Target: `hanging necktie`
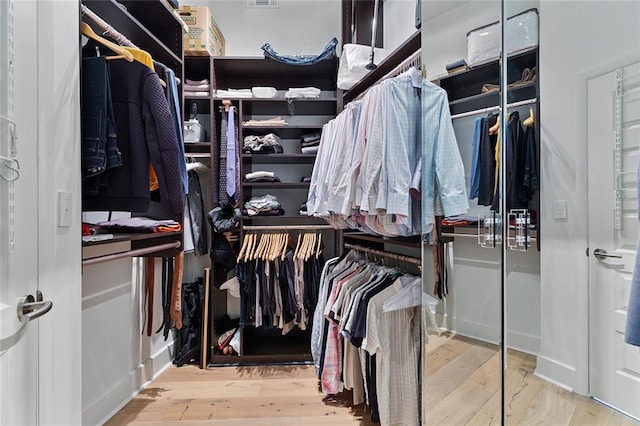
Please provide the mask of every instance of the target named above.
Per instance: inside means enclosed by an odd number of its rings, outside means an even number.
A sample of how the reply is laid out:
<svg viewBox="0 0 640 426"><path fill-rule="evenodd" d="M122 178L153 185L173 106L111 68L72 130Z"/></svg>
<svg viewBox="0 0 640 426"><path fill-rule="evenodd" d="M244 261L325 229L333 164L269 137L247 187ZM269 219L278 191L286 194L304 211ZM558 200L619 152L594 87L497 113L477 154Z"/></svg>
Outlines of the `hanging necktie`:
<svg viewBox="0 0 640 426"><path fill-rule="evenodd" d="M226 166L227 184L226 189L232 203L234 201L236 192L236 138L235 117L234 113L235 107L230 105L229 110L227 128L227 157Z"/></svg>

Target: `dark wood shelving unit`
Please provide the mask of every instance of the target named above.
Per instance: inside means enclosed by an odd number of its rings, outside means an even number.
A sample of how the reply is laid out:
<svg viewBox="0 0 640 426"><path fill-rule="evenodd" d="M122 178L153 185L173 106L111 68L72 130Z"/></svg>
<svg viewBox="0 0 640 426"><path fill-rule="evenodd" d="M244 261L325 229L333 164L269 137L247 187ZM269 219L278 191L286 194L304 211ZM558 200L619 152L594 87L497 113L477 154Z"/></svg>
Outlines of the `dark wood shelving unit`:
<svg viewBox="0 0 640 426"><path fill-rule="evenodd" d="M124 0L119 2L114 0L82 0L82 3L103 20L138 47L151 55L155 61L159 62L173 70L177 78L184 79L183 42L183 25L179 17L175 15L166 0ZM130 251L142 249L151 249L155 246L159 246L178 241L181 245L177 248L149 253L141 256L158 257L172 257L183 250L183 232L161 233L157 234L137 233L115 234L113 239L99 242L83 243L83 248L122 242L130 242ZM102 33L91 19L84 18L84 22L92 26L97 33Z"/></svg>
<svg viewBox="0 0 640 426"><path fill-rule="evenodd" d="M328 241L337 240L332 229L328 229L326 221L315 217L297 215L301 203L307 200L306 193L310 184L294 181L311 174L316 155L300 153L300 137L306 133L319 133L325 123L336 116L338 109L338 94L336 83L338 62L336 58L310 66L298 66L281 63L270 59L249 57L213 57L212 62L212 89L247 88L259 86L274 87L278 92L275 98L212 98L212 111L217 112L223 105L223 100L229 100L237 108L239 126L236 151L239 156L239 174L242 179L246 173L259 170L273 171L285 182L239 182L241 207L251 196L259 196L268 193L277 196L287 214L279 216L245 216L241 217L240 242L244 236L246 226L258 227L267 232L271 226L275 231L278 227L319 226L318 231L322 230L327 252L332 253L335 249ZM285 362L311 362L310 347L310 328L305 331L296 328L283 337L281 330L262 328L247 324L240 328L240 336L242 343L242 353L235 356L220 355L211 351L211 365ZM284 152L279 154L251 154L242 152L244 137L250 135L261 135L273 132L280 137ZM318 87L321 91L320 98L285 100L284 92L293 87L310 87ZM243 126L244 121L265 119L280 116L287 122L288 126ZM219 132L220 124L217 116L212 116L216 123L211 126ZM215 312L214 321L219 319L223 312ZM211 342L216 341L216 337L212 336Z"/></svg>

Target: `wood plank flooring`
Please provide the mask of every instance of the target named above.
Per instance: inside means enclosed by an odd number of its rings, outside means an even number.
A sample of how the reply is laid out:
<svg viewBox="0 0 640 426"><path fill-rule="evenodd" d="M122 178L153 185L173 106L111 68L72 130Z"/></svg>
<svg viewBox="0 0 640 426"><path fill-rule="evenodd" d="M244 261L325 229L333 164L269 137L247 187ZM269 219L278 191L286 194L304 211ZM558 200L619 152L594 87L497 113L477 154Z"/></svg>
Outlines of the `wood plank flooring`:
<svg viewBox="0 0 640 426"><path fill-rule="evenodd" d="M313 366L282 366L218 367L202 371L195 366L185 366L180 368L170 368L111 419L107 425L170 425L174 424L243 426L250 425L366 425L370 425L369 414L362 406L352 407L350 393L328 398L319 391ZM426 425L500 425L500 355L494 346L463 338L442 335L431 339L426 348L426 365L427 377L423 402L427 413ZM534 356L510 351L506 380L507 424L528 425L604 425L629 426L638 424L626 417L588 398L568 392L533 375L535 360Z"/></svg>

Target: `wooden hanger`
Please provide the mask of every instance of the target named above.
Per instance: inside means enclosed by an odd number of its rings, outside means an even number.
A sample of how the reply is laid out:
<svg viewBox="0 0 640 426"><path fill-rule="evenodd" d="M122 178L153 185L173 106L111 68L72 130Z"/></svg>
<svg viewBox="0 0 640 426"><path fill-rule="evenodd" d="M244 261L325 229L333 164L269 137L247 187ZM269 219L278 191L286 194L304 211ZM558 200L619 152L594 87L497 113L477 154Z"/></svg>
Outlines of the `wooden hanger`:
<svg viewBox="0 0 640 426"><path fill-rule="evenodd" d="M317 260L322 252L322 234L319 234L318 241L317 249L316 254L316 258Z"/></svg>
<svg viewBox="0 0 640 426"><path fill-rule="evenodd" d="M488 131L489 135L493 135L497 134L500 128L500 115L498 115L497 120L494 126L490 127Z"/></svg>
<svg viewBox="0 0 640 426"><path fill-rule="evenodd" d="M105 46L115 53L117 53L117 56L110 56L105 59L124 59L129 62L133 62L135 57L131 53L121 46L114 43L96 34L90 26L86 22L81 22L81 33L87 37Z"/></svg>
<svg viewBox="0 0 640 426"><path fill-rule="evenodd" d="M285 241L282 253L281 260L284 261L287 253L290 240L290 236L289 233L285 233Z"/></svg>
<svg viewBox="0 0 640 426"><path fill-rule="evenodd" d="M532 107L530 107L530 114L528 118L523 121L523 125L526 126L532 126L534 123L535 118L534 112Z"/></svg>
<svg viewBox="0 0 640 426"><path fill-rule="evenodd" d="M250 239L250 235L252 234L247 234L244 239L239 253L237 259L238 257L238 261L241 261L247 248Z"/></svg>
<svg viewBox="0 0 640 426"><path fill-rule="evenodd" d="M295 251L294 252L294 259L296 259L298 258L298 254L300 249L301 241L302 234L298 234L298 237Z"/></svg>
<svg viewBox="0 0 640 426"><path fill-rule="evenodd" d="M256 247L256 244L258 236L257 234L251 234L251 239L250 244L247 251L245 261L249 261L253 259L253 255L255 251Z"/></svg>
<svg viewBox="0 0 640 426"><path fill-rule="evenodd" d="M229 109L231 105L232 107L232 102L229 100L223 100L222 103L224 106L224 108L225 112L229 112Z"/></svg>

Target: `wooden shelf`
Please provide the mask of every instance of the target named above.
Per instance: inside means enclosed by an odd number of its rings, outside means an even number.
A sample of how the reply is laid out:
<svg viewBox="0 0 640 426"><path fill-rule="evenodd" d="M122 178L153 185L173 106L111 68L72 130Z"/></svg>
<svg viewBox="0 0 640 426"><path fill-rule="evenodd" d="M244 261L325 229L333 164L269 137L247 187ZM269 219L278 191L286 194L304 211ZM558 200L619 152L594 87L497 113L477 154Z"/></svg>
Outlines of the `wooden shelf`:
<svg viewBox="0 0 640 426"><path fill-rule="evenodd" d="M344 232L342 237L346 240L365 241L370 243L383 244L389 244L399 246L415 248L421 248L421 243L420 236L410 237L385 237L375 236L359 232Z"/></svg>
<svg viewBox="0 0 640 426"><path fill-rule="evenodd" d="M125 10L114 0L83 0L83 3L99 16L106 21L116 30L125 36L140 48L150 53L153 58L174 70L178 77L182 77L182 24L175 19L169 18L169 13L165 4L159 0L126 1L122 2L132 8ZM163 16L167 19L159 19L159 24L151 23L154 29L159 25L162 30L153 34L140 20L149 23L156 17ZM179 29L180 38L173 43L173 35ZM161 38L169 43L166 44L154 34L167 34ZM147 11L148 6L151 11Z"/></svg>
<svg viewBox="0 0 640 426"><path fill-rule="evenodd" d="M250 187L261 188L292 188L290 189L297 188L308 188L310 185L310 183L296 182L243 182L241 186L252 188Z"/></svg>
<svg viewBox="0 0 640 426"><path fill-rule="evenodd" d="M449 103L451 115L457 114L498 105L500 101L500 92L492 92L490 93L484 93L456 100ZM512 103L530 99L536 98L537 94L537 84L533 81L532 83L516 88L509 89L507 102Z"/></svg>
<svg viewBox="0 0 640 426"><path fill-rule="evenodd" d="M325 60L313 65L303 66L285 64L271 59L260 57L241 57L226 56L213 58L214 68L216 79L216 89L239 88L248 88L256 86L264 86L282 89L293 87L304 87L313 86L325 91L335 91L338 65L338 59L334 58Z"/></svg>
<svg viewBox="0 0 640 426"><path fill-rule="evenodd" d="M176 242L180 242L180 247L171 249L154 251L152 250L147 253L142 255L130 254L131 257L173 257L182 250L183 234L182 230L173 232L153 233L114 233L112 239L92 242L82 242L83 252L83 260L105 257L115 254L126 253L131 253L141 249L151 249L166 244ZM102 247L97 256L90 253L98 253L93 248ZM123 243L127 244L126 249L122 248L126 246L118 243ZM111 251L109 245L114 245Z"/></svg>
<svg viewBox="0 0 640 426"><path fill-rule="evenodd" d="M241 159L248 162L251 161L255 163L283 164L296 162L313 163L316 158L316 154L290 154L285 153L281 154L242 154Z"/></svg>
<svg viewBox="0 0 640 426"><path fill-rule="evenodd" d="M328 223L323 219L316 217L312 216L298 215L281 215L279 216L242 216L242 221L279 221L286 222L299 221L315 223L322 224Z"/></svg>
<svg viewBox="0 0 640 426"><path fill-rule="evenodd" d="M188 93L190 93L185 91L184 94L184 99L192 101L193 100L204 100L209 101L213 98L210 96L189 96Z"/></svg>
<svg viewBox="0 0 640 426"><path fill-rule="evenodd" d="M441 77L437 82L447 93L450 104L451 115L498 105L500 100L500 92L482 93L482 87L486 84L500 85L500 64L497 59L463 71ZM524 68L532 69L538 65L538 49L534 48L508 56L508 71L507 82L511 84L521 80ZM537 82L535 81L526 85L508 90L508 103L516 102L537 97Z"/></svg>

